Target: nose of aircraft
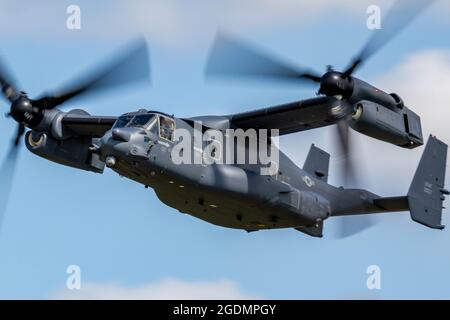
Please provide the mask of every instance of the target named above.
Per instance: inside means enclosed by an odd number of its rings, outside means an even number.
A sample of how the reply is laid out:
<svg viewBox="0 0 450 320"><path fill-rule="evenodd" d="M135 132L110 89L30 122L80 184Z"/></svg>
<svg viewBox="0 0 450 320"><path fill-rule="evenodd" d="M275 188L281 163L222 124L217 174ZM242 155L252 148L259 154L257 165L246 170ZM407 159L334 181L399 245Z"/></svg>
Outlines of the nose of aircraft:
<svg viewBox="0 0 450 320"><path fill-rule="evenodd" d="M129 157L134 157L146 158L148 155L152 141L151 133L148 132L141 128L131 127L127 127L123 128L115 128L107 132L102 138L100 148L102 158L111 160L113 156L116 159L121 159L125 160ZM108 161L112 163L116 161Z"/></svg>
<svg viewBox="0 0 450 320"><path fill-rule="evenodd" d="M114 140L126 142L130 141L131 136L133 132L129 132L131 131L127 129L129 128L116 128L112 130L112 137Z"/></svg>

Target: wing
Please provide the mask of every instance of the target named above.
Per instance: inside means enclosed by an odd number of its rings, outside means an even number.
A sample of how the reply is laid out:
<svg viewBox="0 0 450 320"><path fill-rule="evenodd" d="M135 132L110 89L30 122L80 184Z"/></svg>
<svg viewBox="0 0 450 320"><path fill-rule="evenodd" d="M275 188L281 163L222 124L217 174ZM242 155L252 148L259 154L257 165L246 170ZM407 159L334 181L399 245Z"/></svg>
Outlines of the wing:
<svg viewBox="0 0 450 320"><path fill-rule="evenodd" d="M230 120L233 127L245 129L279 129L279 134L282 135L317 128L334 124L341 118L336 114L341 110L339 100L333 97L319 97L316 98L289 103L242 113L235 114L230 116Z"/></svg>
<svg viewBox="0 0 450 320"><path fill-rule="evenodd" d="M102 137L113 125L117 119L117 117L111 116L95 116L75 114L71 114L69 113L64 116L61 121L63 128L71 133L76 136L81 136Z"/></svg>

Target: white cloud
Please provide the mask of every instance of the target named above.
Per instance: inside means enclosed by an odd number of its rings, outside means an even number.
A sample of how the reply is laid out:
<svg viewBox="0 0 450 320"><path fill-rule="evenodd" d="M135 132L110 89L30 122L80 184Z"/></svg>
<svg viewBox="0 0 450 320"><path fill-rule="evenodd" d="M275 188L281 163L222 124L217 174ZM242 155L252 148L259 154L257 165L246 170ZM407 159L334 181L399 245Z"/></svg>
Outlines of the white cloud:
<svg viewBox="0 0 450 320"><path fill-rule="evenodd" d="M405 104L421 116L424 134L434 134L444 138L450 138L450 127L448 124L448 118L450 115L450 50L433 49L417 53L407 58L404 62L386 74L378 78L375 82L386 88L396 91L404 100Z"/></svg>
<svg viewBox="0 0 450 320"><path fill-rule="evenodd" d="M219 1L197 0L188 1L166 0L136 0L131 3L122 1L102 1L94 2L78 1L82 15L82 33L89 36L116 37L139 33L145 34L152 40L171 47L188 45L197 46L196 39L208 39L219 27L236 31L254 30L261 32L282 28L298 28L298 24L307 24L312 20L334 12L345 20L349 14L355 17L365 17L367 6L375 3L387 10L394 1L388 0L348 0L344 1L332 0L282 0L227 0ZM16 36L20 33L46 35L50 37L57 35L68 36L65 26L66 7L72 3L68 1L62 1L55 4L54 1L44 0L38 2L5 0L0 2L0 28L11 31L7 34ZM437 12L448 11L450 7L448 1L441 1L433 11Z"/></svg>
<svg viewBox="0 0 450 320"><path fill-rule="evenodd" d="M168 278L152 283L142 285L135 287L125 287L120 285L108 283L90 283L82 284L81 290L62 290L53 295L52 298L59 299L108 299L117 300L121 299L152 300L168 299L181 300L187 299L198 300L231 299L241 300L256 299L259 297L244 293L235 282L227 280L211 281L213 282L203 281L190 282L172 278Z"/></svg>
<svg viewBox="0 0 450 320"><path fill-rule="evenodd" d="M335 11L340 13L349 11L355 14L366 15L366 7L373 2L366 0L348 0L344 2L332 0L318 0L314 1L304 0L248 0L244 1L238 0L218 1L196 0L183 3L175 0L155 0L151 1L139 0L130 5L122 3L116 3L116 11L120 11L123 15L123 20L127 22L127 30L134 28L142 31L154 40L158 41L164 44L180 46L198 45L195 40L200 39L208 39L215 33L218 28L236 31L244 31L255 30L259 32L289 27L290 25L305 24L327 13ZM387 0L379 0L380 4L385 4Z"/></svg>

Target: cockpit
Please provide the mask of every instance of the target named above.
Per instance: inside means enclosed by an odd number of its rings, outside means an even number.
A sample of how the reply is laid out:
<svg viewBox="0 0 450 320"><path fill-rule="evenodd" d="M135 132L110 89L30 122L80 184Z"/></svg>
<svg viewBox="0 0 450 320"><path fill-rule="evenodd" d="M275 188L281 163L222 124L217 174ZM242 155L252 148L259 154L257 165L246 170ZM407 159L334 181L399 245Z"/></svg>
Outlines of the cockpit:
<svg viewBox="0 0 450 320"><path fill-rule="evenodd" d="M131 127L135 127L142 128L147 131L151 132L157 136L161 138L169 141L173 141L175 126L175 122L173 118L164 115L151 113L141 113L137 114L126 114L119 117L114 125L112 129L118 128Z"/></svg>

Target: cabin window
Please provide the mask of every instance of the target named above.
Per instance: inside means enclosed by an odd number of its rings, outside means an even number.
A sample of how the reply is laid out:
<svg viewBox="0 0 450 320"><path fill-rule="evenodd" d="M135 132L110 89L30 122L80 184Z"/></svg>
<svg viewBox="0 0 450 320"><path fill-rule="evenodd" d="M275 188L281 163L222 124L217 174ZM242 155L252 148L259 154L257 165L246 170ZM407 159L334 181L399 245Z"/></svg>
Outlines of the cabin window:
<svg viewBox="0 0 450 320"><path fill-rule="evenodd" d="M174 132L175 128L175 121L169 117L161 116L159 118L160 129L159 132L160 137L167 140L172 141L173 141Z"/></svg>
<svg viewBox="0 0 450 320"><path fill-rule="evenodd" d="M156 136L158 135L158 117L155 116L147 125L147 130L149 131Z"/></svg>

